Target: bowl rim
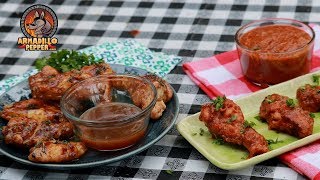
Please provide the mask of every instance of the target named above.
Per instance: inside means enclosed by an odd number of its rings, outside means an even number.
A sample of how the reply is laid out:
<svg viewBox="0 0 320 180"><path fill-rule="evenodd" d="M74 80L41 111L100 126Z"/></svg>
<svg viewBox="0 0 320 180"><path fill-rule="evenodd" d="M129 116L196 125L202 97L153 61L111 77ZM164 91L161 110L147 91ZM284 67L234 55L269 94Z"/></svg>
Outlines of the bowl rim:
<svg viewBox="0 0 320 180"><path fill-rule="evenodd" d="M250 22L240 27L237 31L234 37L236 44L246 51L248 52L252 52L262 54L275 54L279 55L284 54L288 54L296 52L308 46L315 41L315 33L312 27L309 26L309 25L298 20L287 18L265 18L267 19L255 20ZM291 22L294 22L302 25L305 26L311 31L312 35L312 36L309 42L298 48L287 52L258 52L254 50L249 49L243 45L241 44L239 39L240 35L239 35L242 30L248 27L253 24L255 24L261 22L265 22L276 21L279 20ZM286 24L289 25L291 24Z"/></svg>
<svg viewBox="0 0 320 180"><path fill-rule="evenodd" d="M87 125L85 126L90 126L101 125L105 123L117 123L114 125L118 125L121 123L127 123L131 122L135 120L141 116L144 116L147 112L151 111L155 104L157 100L157 91L154 85L151 81L146 78L140 77L142 76L127 74L114 74L110 75L101 75L93 77L88 78L77 83L70 87L63 95L60 101L60 104L61 110L64 116L73 121L79 123ZM102 78L112 79L115 78L122 78L132 78L137 79L143 82L148 84L151 88L153 93L154 93L154 96L150 104L144 109L140 112L132 116L126 117L119 120L118 120L96 121L84 119L80 119L80 118L74 116L70 113L68 111L65 107L65 103L64 102L68 95L74 90L82 84L83 84L89 81L98 80Z"/></svg>

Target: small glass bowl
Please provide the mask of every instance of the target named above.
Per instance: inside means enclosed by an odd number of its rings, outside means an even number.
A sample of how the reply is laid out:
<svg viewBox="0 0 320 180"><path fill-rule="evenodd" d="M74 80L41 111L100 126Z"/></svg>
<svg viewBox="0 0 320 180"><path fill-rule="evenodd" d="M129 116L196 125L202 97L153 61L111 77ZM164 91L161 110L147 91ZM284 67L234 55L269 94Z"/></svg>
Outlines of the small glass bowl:
<svg viewBox="0 0 320 180"><path fill-rule="evenodd" d="M149 81L138 76L128 75L104 75L87 79L76 84L67 90L63 96L60 103L61 109L66 118L73 123L76 135L89 147L101 151L113 151L123 149L133 145L143 138L147 130L150 114L156 102L157 92L153 84ZM144 98L138 98L132 99L131 94L135 95L137 90L144 94ZM144 101L144 107L139 107L141 102L139 101Z"/></svg>
<svg viewBox="0 0 320 180"><path fill-rule="evenodd" d="M254 21L241 27L236 33L235 38L238 54L244 76L252 82L263 87L265 87L292 79L301 75L309 73L310 69L315 36L313 29L309 26L296 20L279 18L271 18L255 21ZM285 38L283 37L291 35L289 31L293 27L306 33L310 36L310 40L307 42L298 46L299 38ZM272 32L283 33L276 38L277 34L271 35L263 35L271 32L265 29L272 27L278 26L278 28ZM282 37L285 40L276 44L272 42ZM256 31L249 36L247 33L253 30L259 30L256 28L260 28L260 33ZM294 46L285 47L288 42L298 47L293 49ZM264 49L259 47L265 45L270 47ZM247 39L242 41L241 38L245 39L245 34ZM286 51L280 48L288 48ZM268 39L272 36L273 40ZM248 47L249 44L254 47Z"/></svg>

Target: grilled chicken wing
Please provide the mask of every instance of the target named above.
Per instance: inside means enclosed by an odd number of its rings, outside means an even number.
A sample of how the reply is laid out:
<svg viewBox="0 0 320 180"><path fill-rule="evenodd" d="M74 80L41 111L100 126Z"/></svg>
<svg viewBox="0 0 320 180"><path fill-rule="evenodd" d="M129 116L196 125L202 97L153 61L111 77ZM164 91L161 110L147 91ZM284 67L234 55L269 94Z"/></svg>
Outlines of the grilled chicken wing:
<svg viewBox="0 0 320 180"><path fill-rule="evenodd" d="M58 72L56 69L50 66L46 66L38 73L34 75L29 77L29 83L33 98L36 98L46 100L50 100L59 101L62 96L64 92L74 84L88 78L99 75L105 75L114 74L114 72L108 64L104 63L87 66L82 67L81 70L73 70L63 73Z"/></svg>
<svg viewBox="0 0 320 180"><path fill-rule="evenodd" d="M30 148L40 142L54 138L55 139L65 139L69 138L74 135L73 131L73 127L71 123L66 120L62 115L60 117L49 120L40 120L22 117L15 118L10 120L6 126L4 126L2 132L4 136L5 143L14 145L20 147Z"/></svg>
<svg viewBox="0 0 320 180"><path fill-rule="evenodd" d="M4 136L6 144L11 144L20 147L24 147L29 148L42 141L52 139L52 138L59 139L69 138L69 137L73 136L73 127L71 123L65 119L58 107L49 104L45 104L42 100L31 99L27 100L21 101L5 107L2 113L2 118L9 120L6 126L4 126L2 132Z"/></svg>
<svg viewBox="0 0 320 180"><path fill-rule="evenodd" d="M288 101L289 97L276 94L273 94L266 97L263 101L260 107L260 112L259 114L261 118L267 121L269 128L275 130L289 134L295 136L299 138L303 138L307 136L312 134L314 121L309 115L309 112L306 111L299 107L290 107Z"/></svg>
<svg viewBox="0 0 320 180"><path fill-rule="evenodd" d="M20 118L18 117L30 118L34 119L39 120L53 119L61 114L60 111L59 107L55 104L49 104L44 102L44 101L37 99L30 99L18 102L5 106L2 112L1 113L1 117L6 120L10 121L11 119Z"/></svg>
<svg viewBox="0 0 320 180"><path fill-rule="evenodd" d="M171 100L172 96L173 96L173 92L171 88L167 82L161 78L155 75L145 75L143 77L149 80L153 83L157 90L157 101L154 108L152 109L150 117L152 118L150 119L159 119L162 115L163 111L167 108L166 107L165 103ZM139 100L141 101L145 100L143 99Z"/></svg>
<svg viewBox="0 0 320 180"><path fill-rule="evenodd" d="M146 88L148 88L147 84L145 83L139 82L141 81L128 80L124 78L121 82L114 82L111 86L117 89L123 90L127 90L130 95L132 100L134 104L142 109L145 109L152 101L152 94L150 94L150 90ZM157 92L157 100L155 105L151 112L151 116L150 114L151 119L155 120L160 118L161 117L163 112L166 108L166 107L165 103L171 100L172 96L173 96L173 92L170 86L166 81L159 77L155 75L144 75L146 76L142 76L142 77L147 79L153 83L156 88ZM111 93L111 89L107 89L107 92L104 94L108 94ZM106 99L108 99L109 95L105 95Z"/></svg>
<svg viewBox="0 0 320 180"><path fill-rule="evenodd" d="M34 147L30 149L30 154L28 157L30 161L44 163L58 163L71 161L77 159L83 155L87 150L83 142L68 142L52 140L50 141L41 142Z"/></svg>
<svg viewBox="0 0 320 180"><path fill-rule="evenodd" d="M245 123L243 114L239 106L235 104L232 100L226 99L222 102L222 108L217 108L213 103L209 103L202 105L199 119L204 122L207 127L214 138L221 137L225 141L233 144L242 145L248 149L249 153L248 158L264 153L268 151L268 145L264 137L258 133L251 127L247 127L243 124Z"/></svg>
<svg viewBox="0 0 320 180"><path fill-rule="evenodd" d="M306 85L302 87L297 90L296 96L299 102L299 104L301 108L310 112L316 112L320 111L320 86L313 86L309 84L306 84Z"/></svg>

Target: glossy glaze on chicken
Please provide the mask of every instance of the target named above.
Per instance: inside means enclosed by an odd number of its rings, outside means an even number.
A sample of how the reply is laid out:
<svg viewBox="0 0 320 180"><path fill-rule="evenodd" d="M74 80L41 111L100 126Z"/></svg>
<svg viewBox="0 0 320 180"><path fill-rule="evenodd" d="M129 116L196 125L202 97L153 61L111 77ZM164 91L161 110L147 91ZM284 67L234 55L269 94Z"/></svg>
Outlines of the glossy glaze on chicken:
<svg viewBox="0 0 320 180"><path fill-rule="evenodd" d="M5 143L18 147L26 148L30 148L29 160L36 162L49 163L55 163L71 161L77 159L83 155L87 150L83 142L67 142L62 140L69 140L74 134L72 125L62 114L60 110L59 103L61 97L67 89L76 83L88 78L100 75L109 75L115 73L108 64L103 63L83 67L79 70L72 70L67 72L61 73L51 66L46 66L38 73L29 77L29 84L32 94L32 99L21 101L5 106L1 113L1 117L9 122L3 128L2 132L4 136ZM156 87L158 95L156 105L151 113L151 119L159 119L166 107L165 103L171 99L173 94L172 90L168 83L156 76L152 75L148 75L144 77L152 82ZM145 84L137 84L134 82L127 83L125 82L119 85L129 89L129 92L135 105L143 109L147 107L151 102L150 95L145 92ZM111 100L111 88L105 95L106 101Z"/></svg>
<svg viewBox="0 0 320 180"><path fill-rule="evenodd" d="M219 97L221 100L218 105L214 103L209 103L202 105L199 119L204 122L207 127L214 138L221 138L225 141L234 144L239 145L243 145L249 152L248 158L264 153L268 151L268 144L264 137L257 132L252 128L250 126L246 126L243 114L239 106L229 99L222 99Z"/></svg>
<svg viewBox="0 0 320 180"><path fill-rule="evenodd" d="M316 86L308 84L307 84L304 86L299 88L297 91L296 95L299 102L299 106L303 109L310 112L316 112L320 111L320 86Z"/></svg>
<svg viewBox="0 0 320 180"><path fill-rule="evenodd" d="M71 161L80 158L87 150L86 146L81 142L68 142L62 141L52 140L50 141L45 141L38 144L34 147L30 149L30 155L28 156L29 160L34 161L32 162L49 163L58 163Z"/></svg>
<svg viewBox="0 0 320 180"><path fill-rule="evenodd" d="M49 101L59 101L66 90L76 83L88 78L100 75L107 75L114 74L114 72L108 64L104 63L99 63L101 64L96 64L82 67L80 70L73 70L63 73L61 73L54 68L50 66L46 66L38 73L34 75L29 77L29 85L32 93L32 97L38 99Z"/></svg>
<svg viewBox="0 0 320 180"><path fill-rule="evenodd" d="M153 99L153 95L149 93L151 92L148 85L147 84L137 80L137 81L132 80L130 81L123 77L123 81L114 82L113 84L110 84L110 86L116 88L116 89L127 90L134 104L142 109L144 109L151 103ZM154 107L151 112L150 117L151 119L156 120L160 118L166 108L166 103L170 101L172 99L173 95L173 91L170 86L166 81L159 77L155 75L147 75L143 76L140 76L150 81L155 86L157 93L157 99ZM110 92L105 93L105 95L106 99L110 99L111 96L107 95L111 93L112 89L112 88L106 90Z"/></svg>
<svg viewBox="0 0 320 180"><path fill-rule="evenodd" d="M295 136L299 138L303 138L312 134L314 121L310 116L308 111L303 110L301 107L294 105L293 100L286 96L275 94L273 94L266 97L261 104L260 109L259 115L261 119L266 120L270 129L286 133Z"/></svg>

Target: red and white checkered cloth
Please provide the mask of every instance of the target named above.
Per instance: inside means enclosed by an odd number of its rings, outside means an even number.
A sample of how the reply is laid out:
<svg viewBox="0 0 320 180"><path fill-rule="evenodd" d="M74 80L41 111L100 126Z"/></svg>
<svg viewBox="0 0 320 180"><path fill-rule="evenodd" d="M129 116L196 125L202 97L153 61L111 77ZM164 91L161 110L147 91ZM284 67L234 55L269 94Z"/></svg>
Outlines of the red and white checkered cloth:
<svg viewBox="0 0 320 180"><path fill-rule="evenodd" d="M231 99L236 99L242 96L247 95L251 93L261 89L261 88L253 84L246 79L243 75L241 69L240 63L238 57L237 50L227 52L223 53L207 58L196 61L183 64L183 68L186 73L211 99L219 95L225 95ZM312 62L312 71L319 70L320 68L320 25L311 24L311 25L316 33L315 43L314 50L314 54Z"/></svg>
<svg viewBox="0 0 320 180"><path fill-rule="evenodd" d="M212 57L206 58L196 61L183 64L183 68L187 75L211 98L213 98L219 95L225 95L232 100L252 93L261 89L260 87L255 85L250 82L243 76L237 52L237 50L231 51L219 54ZM288 153L281 155L280 159L285 163L300 173L303 174L312 179L320 179L320 140L312 144ZM316 33L314 51L312 63L312 71L320 70L320 25L310 24Z"/></svg>

